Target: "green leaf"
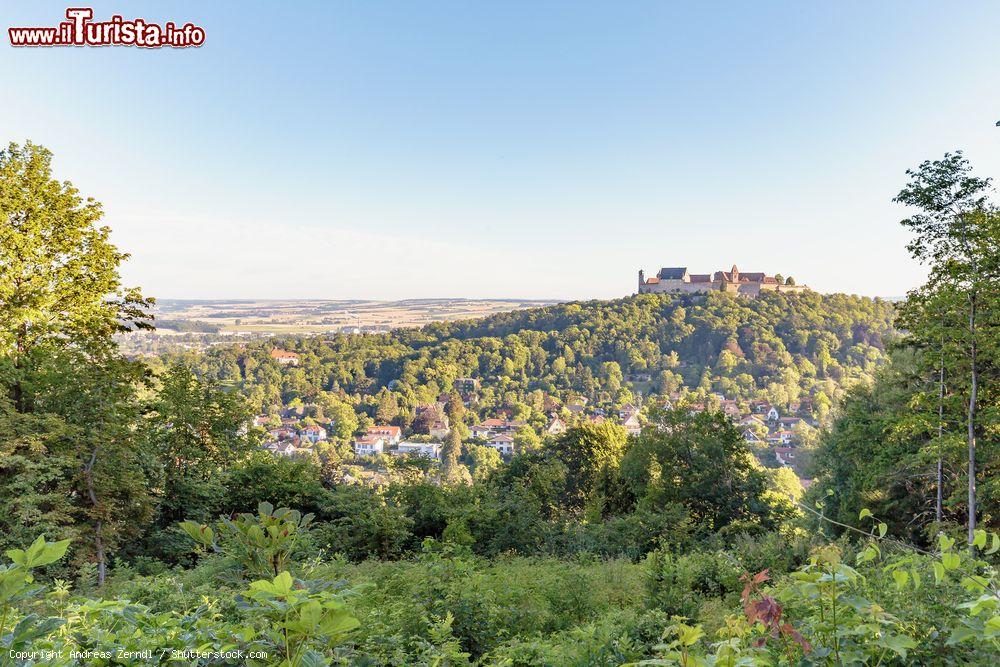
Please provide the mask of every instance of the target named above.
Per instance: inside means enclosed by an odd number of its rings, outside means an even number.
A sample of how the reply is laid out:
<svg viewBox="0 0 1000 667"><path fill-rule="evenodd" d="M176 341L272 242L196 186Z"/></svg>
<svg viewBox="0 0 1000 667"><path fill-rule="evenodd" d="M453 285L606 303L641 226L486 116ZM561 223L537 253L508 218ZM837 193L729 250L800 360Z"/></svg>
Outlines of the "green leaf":
<svg viewBox="0 0 1000 667"><path fill-rule="evenodd" d="M953 645L977 638L977 633L972 628L962 625L954 628L946 643L949 645Z"/></svg>
<svg viewBox="0 0 1000 667"><path fill-rule="evenodd" d="M916 641L909 636L900 634L901 635L888 635L883 637L879 642L879 644L891 650L905 660L906 659L908 650L916 647Z"/></svg>
<svg viewBox="0 0 1000 667"><path fill-rule="evenodd" d="M991 547L985 552L987 555L991 555L999 551L1000 551L1000 534L992 533L991 536Z"/></svg>
<svg viewBox="0 0 1000 667"><path fill-rule="evenodd" d="M908 583L910 578L909 573L905 570L892 570L892 576L895 582L898 589L903 590Z"/></svg>
<svg viewBox="0 0 1000 667"><path fill-rule="evenodd" d="M950 571L958 569L961 563L961 557L958 553L949 553L941 554L941 562L945 569L946 570Z"/></svg>
<svg viewBox="0 0 1000 667"><path fill-rule="evenodd" d="M936 583L940 584L945 578L945 569L942 563L935 561L933 565Z"/></svg>
<svg viewBox="0 0 1000 667"><path fill-rule="evenodd" d="M34 562L35 567L49 564L59 560L64 556L71 542L70 538L56 542L45 544L43 549Z"/></svg>
<svg viewBox="0 0 1000 667"><path fill-rule="evenodd" d="M885 536L887 532L887 525L883 522L879 522L877 528L878 528L879 536L880 538Z"/></svg>
<svg viewBox="0 0 1000 667"><path fill-rule="evenodd" d="M863 509L862 509L859 515L859 520L863 520L867 517L873 517L872 513L869 509L865 508Z"/></svg>
<svg viewBox="0 0 1000 667"><path fill-rule="evenodd" d="M973 547L981 548L985 547L987 539L987 531L980 529L974 531Z"/></svg>

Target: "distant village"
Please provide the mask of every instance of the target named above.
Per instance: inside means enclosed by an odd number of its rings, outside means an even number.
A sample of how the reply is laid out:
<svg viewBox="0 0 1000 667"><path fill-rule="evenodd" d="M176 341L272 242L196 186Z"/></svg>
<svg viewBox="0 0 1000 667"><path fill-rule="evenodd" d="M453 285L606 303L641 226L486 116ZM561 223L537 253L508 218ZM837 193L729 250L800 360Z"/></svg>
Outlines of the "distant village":
<svg viewBox="0 0 1000 667"><path fill-rule="evenodd" d="M742 403L719 394L711 394L705 402L690 402L687 397L676 391L668 397L656 396L646 401L646 405L687 410L692 415L707 411L723 412L739 430L750 448L766 465L790 467L798 471L796 454L809 432L817 427L810 398L791 402L785 413L766 401ZM444 408L449 396L442 395L437 402L419 406L410 433L405 433L399 425L376 424L355 435L352 444L354 454L361 460L372 460L380 456L404 457L415 456L437 461L441 458L442 444L453 429ZM307 405L297 408L285 408L280 411L280 424L270 415L258 415L253 424L265 432L264 449L278 456L307 456L312 454L318 444L328 440L328 430L324 425L304 422ZM621 425L631 437L640 435L644 427L643 405L629 404L615 410L589 406L585 398L579 397L562 405L552 402L549 420L537 435L542 438L559 436L569 428L584 423L600 424L608 421ZM505 459L517 453L515 436L523 429L534 429L526 422L502 411L469 427L470 442L492 448ZM474 405L480 382L473 378L457 378L453 384L466 406ZM271 357L281 365L298 365L299 355L293 352L276 349L271 351Z"/></svg>

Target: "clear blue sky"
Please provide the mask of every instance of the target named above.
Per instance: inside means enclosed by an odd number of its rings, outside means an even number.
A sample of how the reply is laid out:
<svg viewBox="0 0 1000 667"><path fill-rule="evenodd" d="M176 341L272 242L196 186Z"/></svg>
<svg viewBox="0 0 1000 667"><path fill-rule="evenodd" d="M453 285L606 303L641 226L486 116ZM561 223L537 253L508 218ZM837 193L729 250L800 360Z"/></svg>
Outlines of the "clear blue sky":
<svg viewBox="0 0 1000 667"><path fill-rule="evenodd" d="M919 284L924 271L906 255L900 209L890 203L910 166L962 147L981 173L1000 176L1000 2L878 2L574 2L94 2L97 19L114 14L205 26L208 42L200 49L71 48L21 49L0 45L0 126L3 141L32 139L56 152L58 173L104 203L119 246L132 253L126 278L158 297L347 297L388 299L437 296L582 298L619 296L635 291L636 270L683 264L700 273L737 264L743 269L790 274L820 290L893 296ZM5 25L54 25L62 18L66 2L0 0Z"/></svg>

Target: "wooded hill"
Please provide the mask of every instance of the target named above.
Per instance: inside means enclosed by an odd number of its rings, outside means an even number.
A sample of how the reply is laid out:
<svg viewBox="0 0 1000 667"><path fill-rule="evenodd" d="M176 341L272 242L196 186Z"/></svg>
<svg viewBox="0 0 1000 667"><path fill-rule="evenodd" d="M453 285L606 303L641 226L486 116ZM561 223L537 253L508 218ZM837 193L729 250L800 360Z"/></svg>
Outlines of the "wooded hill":
<svg viewBox="0 0 1000 667"><path fill-rule="evenodd" d="M811 292L799 295L766 294L755 300L727 295L640 295L616 300L567 303L455 323L441 323L378 335L287 338L236 346L219 346L203 355L177 354L207 378L242 385L261 410L298 399L308 403L331 393L378 417L406 423L416 405L437 400L441 394L454 391L457 378L475 378L479 383L475 405L483 413L507 408L520 418L541 418L556 405L583 396L590 406L616 407L635 400L635 393L667 395L692 391L692 400L704 400L712 391L740 401L765 400L781 407L809 398L818 417L824 417L844 386L858 380L870 380L875 368L886 360L885 346L892 333L893 306L889 301L838 294L826 295ZM301 354L299 365L282 367L268 356L275 347Z"/></svg>

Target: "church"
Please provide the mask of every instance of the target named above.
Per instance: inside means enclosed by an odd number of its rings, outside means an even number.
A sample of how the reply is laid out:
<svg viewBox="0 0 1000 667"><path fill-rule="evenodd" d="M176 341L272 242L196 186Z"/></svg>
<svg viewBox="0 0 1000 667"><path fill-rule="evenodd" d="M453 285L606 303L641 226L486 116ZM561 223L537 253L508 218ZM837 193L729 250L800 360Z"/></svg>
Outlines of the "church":
<svg viewBox="0 0 1000 667"><path fill-rule="evenodd" d="M640 270L638 274L638 293L703 293L718 291L754 297L764 291L799 292L807 290L806 286L796 284L792 277L783 278L781 275L769 276L761 272L740 272L734 264L730 271L717 271L713 274L691 274L686 267L666 267L659 270L655 277L645 278L644 271Z"/></svg>

